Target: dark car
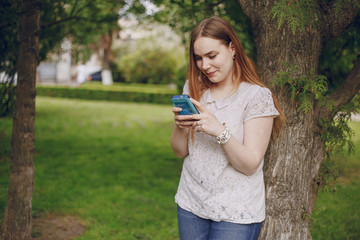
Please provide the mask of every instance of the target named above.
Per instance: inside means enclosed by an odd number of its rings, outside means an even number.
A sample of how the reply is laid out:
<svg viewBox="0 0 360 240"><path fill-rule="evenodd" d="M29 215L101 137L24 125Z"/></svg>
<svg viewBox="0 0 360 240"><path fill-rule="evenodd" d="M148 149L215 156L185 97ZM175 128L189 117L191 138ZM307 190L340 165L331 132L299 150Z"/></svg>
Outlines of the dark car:
<svg viewBox="0 0 360 240"><path fill-rule="evenodd" d="M93 73L88 76L88 81L102 81L101 72L102 71L98 71L98 72Z"/></svg>

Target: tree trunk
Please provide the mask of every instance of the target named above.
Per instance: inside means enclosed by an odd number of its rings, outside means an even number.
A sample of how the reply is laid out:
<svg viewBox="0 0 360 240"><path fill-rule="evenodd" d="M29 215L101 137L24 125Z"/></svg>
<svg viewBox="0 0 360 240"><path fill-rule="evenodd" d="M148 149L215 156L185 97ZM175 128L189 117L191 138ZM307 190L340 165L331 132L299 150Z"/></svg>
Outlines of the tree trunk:
<svg viewBox="0 0 360 240"><path fill-rule="evenodd" d="M314 183L314 178L318 175L324 156L324 147L315 131L317 127L318 120L312 112L306 114L302 111L298 111L298 106L290 98L284 89L274 88L274 93L280 103L281 107L287 118L287 122L277 140L271 144L266 158L265 171L267 206L267 217L260 239L311 239L310 230L310 220L317 193ZM281 30L277 29L276 24L272 20L264 24L262 29L257 29L256 38L258 50L258 65L260 77L268 83L275 77L278 72L284 69L282 61L297 66L302 73L309 73L313 67L317 73L318 59L322 48L320 34L309 29L301 33L297 31L295 35L285 25ZM260 34L262 30L267 34Z"/></svg>
<svg viewBox="0 0 360 240"><path fill-rule="evenodd" d="M265 173L267 208L267 217L261 235L261 239L311 239L310 230L310 220L317 193L314 183L314 179L318 174L325 155L323 144L319 140L319 136L316 131L318 120L312 112L306 114L302 111L298 111L298 105L291 100L285 89L273 88L273 92L279 101L282 109L287 119L287 122L277 140L270 145L264 168ZM282 61L299 67L301 73L309 73L313 67L317 71L318 58L320 54L321 44L320 38L312 31L294 35L284 27L281 31L274 28L275 24L265 24L263 29L258 31L264 31L268 34L257 34L258 60L259 76L270 85L270 80L274 78L278 72L284 69ZM280 47L282 45L293 46L286 48Z"/></svg>
<svg viewBox="0 0 360 240"><path fill-rule="evenodd" d="M113 82L111 70L111 63L112 63L114 59L114 55L111 48L112 42L112 31L109 31L107 35L102 35L100 39L100 51L102 52L101 56L103 60L103 67L101 75L102 77L102 83L105 85L111 85Z"/></svg>
<svg viewBox="0 0 360 240"><path fill-rule="evenodd" d="M286 92L286 87L271 87L271 82L279 72L284 71L284 62L292 66L297 66L301 74L317 73L319 58L322 48L328 41L337 36L352 22L359 8L355 1L349 1L338 10L334 1L317 1L319 11L315 18L320 19L315 26L307 26L301 33L298 28L295 34L289 29L286 23L278 30L278 24L270 12L277 0L239 0L243 10L250 19L254 33L257 49L257 65L259 75L272 89L287 119L286 123L277 139L271 142L265 158L264 171L265 175L267 216L262 228L259 239L278 240L285 239L298 240L311 239L310 229L311 217L317 194L316 180L325 156L325 146L320 140L318 121L322 118L331 120L334 115L329 109L320 108L313 98L313 111L306 113L299 111L297 102L292 101L290 96ZM336 108L350 101L360 88L360 58L358 58L353 69L339 88L333 93L328 96L334 101ZM288 6L293 3L289 0Z"/></svg>
<svg viewBox="0 0 360 240"><path fill-rule="evenodd" d="M32 225L32 209L33 179L34 171L33 160L34 146L35 99L36 93L35 89L36 69L38 61L40 9L40 0L24 0L22 3L22 12L19 45L19 53L17 66L18 78L18 83L16 89L16 100L13 118L12 145L12 151L10 163L10 176L8 196L2 228L2 239L31 239Z"/></svg>
<svg viewBox="0 0 360 240"><path fill-rule="evenodd" d="M267 216L258 239L278 240L285 239L298 240L311 239L310 230L310 220L317 193L314 183L314 179L318 174L325 155L324 146L319 140L319 136L316 132L318 120L313 111L306 114L302 111L298 111L298 104L292 100L286 90L279 87L272 87L271 82L278 72L285 70L283 62L299 67L300 73L309 73L313 68L317 73L318 61L322 47L321 34L310 27L302 32L297 31L294 35L285 24L279 30L276 21L269 16L269 12L273 5L266 1L247 2L252 6L242 6L246 9L257 9L246 14L253 14L251 19L257 47L257 66L259 75L273 91L287 119L286 123L276 141L272 141L267 152L264 169L266 189L266 202Z"/></svg>

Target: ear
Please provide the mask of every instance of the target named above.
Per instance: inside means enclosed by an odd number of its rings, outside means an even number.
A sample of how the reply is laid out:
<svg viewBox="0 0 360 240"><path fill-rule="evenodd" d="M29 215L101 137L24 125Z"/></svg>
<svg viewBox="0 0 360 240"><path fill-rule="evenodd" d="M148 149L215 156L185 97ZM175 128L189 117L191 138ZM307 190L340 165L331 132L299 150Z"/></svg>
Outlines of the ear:
<svg viewBox="0 0 360 240"><path fill-rule="evenodd" d="M229 47L231 50L233 55L236 53L235 50L234 46L232 42L229 43Z"/></svg>

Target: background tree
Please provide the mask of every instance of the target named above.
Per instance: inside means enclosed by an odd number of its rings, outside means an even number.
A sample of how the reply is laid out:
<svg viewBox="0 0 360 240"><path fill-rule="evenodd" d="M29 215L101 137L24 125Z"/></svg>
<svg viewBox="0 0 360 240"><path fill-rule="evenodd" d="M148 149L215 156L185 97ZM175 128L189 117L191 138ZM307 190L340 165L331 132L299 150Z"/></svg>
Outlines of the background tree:
<svg viewBox="0 0 360 240"><path fill-rule="evenodd" d="M0 69L7 84L2 84L1 89L6 89L2 97L14 99L12 86L12 82L17 72L18 78L16 92L15 111L13 115L12 151L10 163L10 176L8 198L1 233L2 239L30 239L32 230L32 202L34 167L33 157L35 142L34 135L35 101L36 92L35 90L36 70L38 63L46 57L47 53L60 44L65 37L74 37L76 43L83 46L88 44L94 40L95 36L101 36L103 29L109 30L118 28L117 22L118 16L116 9L120 8L122 2L113 0L105 3L101 1L59 1L37 0L33 1L26 0L22 1L5 1L4 5L5 9L2 13L8 18L1 18L0 30L3 35L0 46L3 51L0 60ZM10 108L6 109L1 113L8 113ZM82 31L88 27L87 32ZM2 100L2 104L7 102ZM16 29L20 26L20 30Z"/></svg>
<svg viewBox="0 0 360 240"><path fill-rule="evenodd" d="M39 42L40 24L40 0L25 0L22 2L21 15L21 25L19 37L19 52L17 65L18 79L18 85L16 89L17 99L15 105L15 110L13 118L12 147L12 153L10 163L10 180L8 198L2 228L2 239L30 239L32 230L32 206L33 180L34 168L33 163L35 123L35 84Z"/></svg>

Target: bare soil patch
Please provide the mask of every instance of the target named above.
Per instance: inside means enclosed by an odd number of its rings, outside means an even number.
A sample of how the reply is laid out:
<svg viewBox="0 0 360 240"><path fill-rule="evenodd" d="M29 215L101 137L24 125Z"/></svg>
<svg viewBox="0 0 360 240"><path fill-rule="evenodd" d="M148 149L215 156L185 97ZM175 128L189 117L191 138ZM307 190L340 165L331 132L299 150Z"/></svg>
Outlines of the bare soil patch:
<svg viewBox="0 0 360 240"><path fill-rule="evenodd" d="M69 216L49 215L41 214L40 216L33 219L33 227L32 240L71 240L81 235L86 229L86 224L82 223L80 220L73 216Z"/></svg>

